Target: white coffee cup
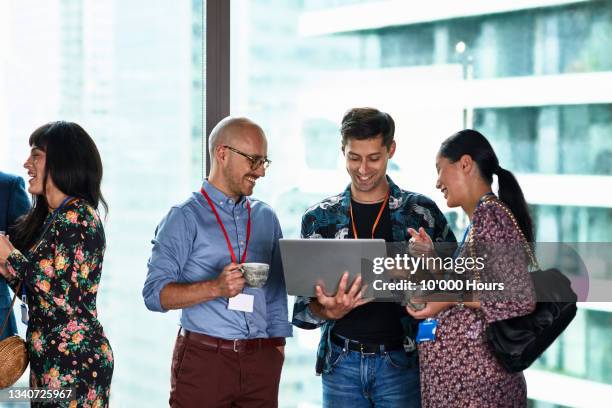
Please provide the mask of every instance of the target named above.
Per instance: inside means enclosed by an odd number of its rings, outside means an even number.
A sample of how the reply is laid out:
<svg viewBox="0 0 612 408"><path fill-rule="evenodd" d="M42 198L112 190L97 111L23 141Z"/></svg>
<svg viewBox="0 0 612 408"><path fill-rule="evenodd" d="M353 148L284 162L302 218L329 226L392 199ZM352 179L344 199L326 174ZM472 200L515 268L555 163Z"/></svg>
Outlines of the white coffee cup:
<svg viewBox="0 0 612 408"><path fill-rule="evenodd" d="M242 268L243 275L248 286L257 288L261 288L266 282L268 277L270 265L263 263L259 263L251 262L242 264Z"/></svg>

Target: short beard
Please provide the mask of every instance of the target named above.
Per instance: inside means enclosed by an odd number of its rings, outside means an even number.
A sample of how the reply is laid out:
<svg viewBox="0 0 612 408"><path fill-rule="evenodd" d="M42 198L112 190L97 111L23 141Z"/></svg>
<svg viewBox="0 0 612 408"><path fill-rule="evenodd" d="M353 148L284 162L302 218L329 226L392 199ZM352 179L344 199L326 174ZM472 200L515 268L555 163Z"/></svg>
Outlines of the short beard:
<svg viewBox="0 0 612 408"><path fill-rule="evenodd" d="M231 174L232 170L231 166L226 169L222 169L223 175L226 182L227 187L230 193L231 194L239 197L243 195L244 195L240 187L240 183L235 183L233 179Z"/></svg>

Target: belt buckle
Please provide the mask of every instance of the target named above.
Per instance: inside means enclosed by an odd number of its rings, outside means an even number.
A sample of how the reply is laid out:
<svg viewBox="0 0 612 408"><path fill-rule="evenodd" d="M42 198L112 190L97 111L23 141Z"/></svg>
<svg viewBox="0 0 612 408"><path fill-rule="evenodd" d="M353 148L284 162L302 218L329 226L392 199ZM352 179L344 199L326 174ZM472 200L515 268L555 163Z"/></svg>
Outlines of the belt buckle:
<svg viewBox="0 0 612 408"><path fill-rule="evenodd" d="M364 345L363 343L359 343L360 353L363 355L374 355L377 353L375 352L365 352L364 349Z"/></svg>
<svg viewBox="0 0 612 408"><path fill-rule="evenodd" d="M239 339L234 339L233 342L233 350L234 352L238 352L237 346Z"/></svg>

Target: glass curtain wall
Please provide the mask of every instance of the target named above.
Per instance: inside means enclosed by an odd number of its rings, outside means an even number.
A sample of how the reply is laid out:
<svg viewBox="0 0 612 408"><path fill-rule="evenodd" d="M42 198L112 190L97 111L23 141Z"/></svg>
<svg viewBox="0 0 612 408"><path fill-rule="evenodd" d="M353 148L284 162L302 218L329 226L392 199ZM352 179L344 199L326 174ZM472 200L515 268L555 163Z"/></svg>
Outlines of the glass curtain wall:
<svg viewBox="0 0 612 408"><path fill-rule="evenodd" d="M536 222L538 240L552 242L612 242L612 165L612 99L608 90L612 85L612 1L526 1L519 4L496 2L459 3L452 1L423 2L371 1L232 1L231 13L231 114L249 116L260 123L268 135L271 166L265 179L259 182L255 194L276 208L286 237L299 237L301 215L310 205L345 188L349 181L340 150L339 122L345 110L357 106L373 106L388 112L395 118L397 149L388 173L401 187L431 196L446 213L457 235L461 233L468 219L448 208L435 186L434 156L442 139L465 127L474 127L490 139L504 167L514 171L522 184ZM606 304L581 304L578 315L568 330L526 375L533 406L578 406L586 403L575 395L592 395L593 407L612 391L612 382L606 367L612 367L610 342L612 309ZM281 386L281 407L315 407L321 404L320 378L314 375L314 355L319 333L295 329L295 338L289 343Z"/></svg>
<svg viewBox="0 0 612 408"><path fill-rule="evenodd" d="M176 313L158 314L146 310L141 294L156 226L172 205L183 200L199 186L202 175L202 129L204 106L204 45L205 0L196 0L176 2L135 0L127 2L115 0L7 0L0 3L0 170L27 177L22 165L29 153L28 138L32 131L44 123L61 119L79 123L90 133L100 150L104 167L103 191L109 204L109 212L105 225L107 245L98 299L99 316L115 353L115 365L110 404L114 407L167 407L172 347L178 330ZM27 385L27 372L18 385ZM22 335L26 327L18 323Z"/></svg>

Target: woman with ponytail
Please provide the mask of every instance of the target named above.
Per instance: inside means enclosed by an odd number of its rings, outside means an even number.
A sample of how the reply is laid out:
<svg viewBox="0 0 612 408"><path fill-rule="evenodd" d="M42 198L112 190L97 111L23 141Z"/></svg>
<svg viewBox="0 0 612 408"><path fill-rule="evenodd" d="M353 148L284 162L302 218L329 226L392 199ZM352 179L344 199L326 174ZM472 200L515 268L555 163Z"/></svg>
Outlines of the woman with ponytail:
<svg viewBox="0 0 612 408"><path fill-rule="evenodd" d="M482 292L468 302L430 302L419 312L407 306L407 312L417 319L432 318L438 326L433 340L418 343L420 364L422 403L423 407L455 406L460 407L527 407L526 384L522 373L508 373L497 361L487 346L485 331L491 323L531 313L535 307L532 284L528 274L529 257L524 249L525 241L533 242L532 222L522 190L511 172L502 168L492 147L485 137L477 131L467 129L456 133L443 142L436 157L437 181L436 187L443 193L449 207L462 207L470 221L457 255L461 257L471 257L473 248L487 248L478 257L486 253L483 270L476 274L469 274L466 279L505 284L504 295L501 299ZM414 239L420 247L431 245L429 237L413 234ZM493 175L498 177L498 194L492 192Z"/></svg>

